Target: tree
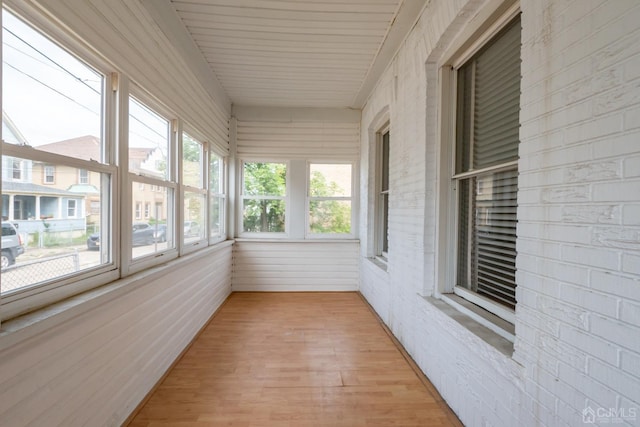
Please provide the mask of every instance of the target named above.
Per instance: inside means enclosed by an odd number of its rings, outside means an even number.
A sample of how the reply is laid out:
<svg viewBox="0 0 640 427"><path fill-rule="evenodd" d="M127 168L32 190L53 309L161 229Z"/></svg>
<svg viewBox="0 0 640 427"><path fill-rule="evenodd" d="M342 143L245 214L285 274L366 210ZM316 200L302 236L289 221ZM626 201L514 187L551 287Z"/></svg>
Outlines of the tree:
<svg viewBox="0 0 640 427"><path fill-rule="evenodd" d="M244 230L250 232L285 232L284 222L285 218L285 201L279 198L286 196L286 165L282 163L268 163L246 162L244 166L244 212L243 216ZM254 199L250 196L259 196Z"/></svg>
<svg viewBox="0 0 640 427"><path fill-rule="evenodd" d="M311 200L309 208L310 214L310 232L315 233L347 234L351 232L351 202L344 200ZM344 194L344 191L335 181L327 182L325 175L318 171L313 171L310 182L310 195L313 197L333 197L339 194Z"/></svg>

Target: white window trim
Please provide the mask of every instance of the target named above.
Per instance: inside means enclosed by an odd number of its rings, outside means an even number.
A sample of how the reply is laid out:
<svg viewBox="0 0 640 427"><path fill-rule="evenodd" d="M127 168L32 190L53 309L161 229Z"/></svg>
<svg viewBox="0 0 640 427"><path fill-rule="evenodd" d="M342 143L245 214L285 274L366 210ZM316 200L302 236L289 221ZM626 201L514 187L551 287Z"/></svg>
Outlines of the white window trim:
<svg viewBox="0 0 640 427"><path fill-rule="evenodd" d="M460 304L455 304L448 295L455 294L511 323L515 323L515 311L481 296L455 285L455 276L457 257L457 236L456 217L458 201L454 194L455 178L462 178L465 174L455 174L455 145L456 113L456 82L457 68L468 60L503 28L511 22L520 12L520 4L516 2L507 8L487 25L481 35L475 37L474 41L463 48L454 43L443 56L444 60L439 65L440 98L437 104L441 113L437 131L439 136L439 182L437 188L437 219L436 241L438 249L436 253L436 274L438 286L435 290L435 295L456 308L460 308ZM497 326L485 317L473 315L475 320L495 331ZM466 28L466 33L474 33L474 28ZM508 334L504 337L513 341L513 335ZM480 31L480 22L475 30Z"/></svg>
<svg viewBox="0 0 640 427"><path fill-rule="evenodd" d="M72 218L74 219L79 217L78 206L77 200L75 199L67 199L67 218ZM73 210L73 215L68 214L72 208ZM73 209L71 206L73 203Z"/></svg>

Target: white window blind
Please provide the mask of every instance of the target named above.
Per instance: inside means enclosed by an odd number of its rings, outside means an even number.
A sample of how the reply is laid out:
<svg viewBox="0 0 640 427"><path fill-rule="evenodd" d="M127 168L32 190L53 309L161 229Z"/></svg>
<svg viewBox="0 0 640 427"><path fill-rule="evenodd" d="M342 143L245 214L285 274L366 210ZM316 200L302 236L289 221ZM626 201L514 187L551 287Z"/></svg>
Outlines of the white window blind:
<svg viewBox="0 0 640 427"><path fill-rule="evenodd" d="M510 24L458 70L456 140L456 174L453 179L457 182L458 196L458 254L457 285L472 291L502 305L515 308L515 282L517 187L518 174L517 167L519 136L520 64L520 18Z"/></svg>

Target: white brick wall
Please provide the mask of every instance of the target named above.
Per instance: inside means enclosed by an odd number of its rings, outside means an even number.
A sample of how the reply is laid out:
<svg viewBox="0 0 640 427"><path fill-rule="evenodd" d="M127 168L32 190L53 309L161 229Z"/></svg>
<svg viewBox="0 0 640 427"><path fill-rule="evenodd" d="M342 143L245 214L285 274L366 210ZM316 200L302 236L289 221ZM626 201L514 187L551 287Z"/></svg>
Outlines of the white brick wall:
<svg viewBox="0 0 640 427"><path fill-rule="evenodd" d="M640 3L636 0L522 0L522 73L517 295L515 355L507 357L418 294L430 295L444 285L436 282L437 255L436 190L439 144L436 128L439 115L437 64L443 50L494 1L432 0L368 100L362 115L362 128L367 130L378 113L388 107L391 122L390 247L388 273L363 257L361 264L361 290L466 425L525 426L582 426L582 411L589 406L604 416L610 410L628 416L620 425L640 425L640 143ZM369 182L369 134L362 132L361 183ZM367 248L368 192L363 190L361 221L362 248ZM597 420L601 425L614 420L607 417Z"/></svg>

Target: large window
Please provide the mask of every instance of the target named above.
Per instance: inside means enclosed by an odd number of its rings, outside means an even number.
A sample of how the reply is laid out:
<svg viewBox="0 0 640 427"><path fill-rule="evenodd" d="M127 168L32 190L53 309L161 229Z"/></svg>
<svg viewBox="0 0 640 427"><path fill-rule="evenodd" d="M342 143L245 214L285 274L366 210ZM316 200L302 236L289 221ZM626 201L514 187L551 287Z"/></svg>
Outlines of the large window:
<svg viewBox="0 0 640 427"><path fill-rule="evenodd" d="M323 235L327 236L338 235L352 235L352 164L318 163L310 163L308 181L308 232L313 235Z"/></svg>
<svg viewBox="0 0 640 427"><path fill-rule="evenodd" d="M223 157L213 152L210 152L209 163L209 230L210 228L209 237L211 243L218 241L223 240L225 235L225 208L226 204L225 189L225 165Z"/></svg>
<svg viewBox="0 0 640 427"><path fill-rule="evenodd" d="M272 162L256 162L244 161L242 167L242 231L250 233L285 233L285 216L287 189L287 164Z"/></svg>
<svg viewBox="0 0 640 427"><path fill-rule="evenodd" d="M113 118L104 101L108 70L103 71L67 51L3 8L3 43L2 96L3 116L2 207L3 225L14 226L20 239L3 244L2 252L11 254L11 262L2 272L1 296L3 305L11 303L13 308L2 312L4 316L31 307L27 297L44 294L48 290L77 282L83 277L103 275L105 282L115 269L110 241L110 227L113 211L109 201L116 170L115 163L105 155L104 122ZM80 250L93 238L102 243L96 252ZM86 214L89 201L95 206L90 216ZM80 185L83 176L94 185ZM65 291L56 290L56 294L63 295Z"/></svg>
<svg viewBox="0 0 640 427"><path fill-rule="evenodd" d="M373 222L374 224L374 255L380 259L386 261L389 249L388 234L389 203L389 166L390 144L390 135L389 124L387 124L376 134L375 161L375 205Z"/></svg>
<svg viewBox="0 0 640 427"><path fill-rule="evenodd" d="M140 260L140 265L145 266L144 259L149 259L156 254L175 249L174 200L176 185L174 177L176 172L171 163L173 148L170 121L133 97L129 97L129 169L131 196L131 202L134 209L131 225L131 260ZM147 217L146 207L152 203L156 206L155 212ZM161 190L157 192L144 191L147 186L155 185Z"/></svg>
<svg viewBox="0 0 640 427"><path fill-rule="evenodd" d="M456 68L455 168L452 182L456 191L457 231L456 293L485 308L509 320L516 303L515 292L516 285L515 276L518 170L520 83L520 22L518 17L491 39L470 58Z"/></svg>
<svg viewBox="0 0 640 427"><path fill-rule="evenodd" d="M186 133L183 133L182 140L182 173L183 207L183 243L188 244L198 242L206 238L206 215L207 205L206 201L207 197L205 174L205 155L204 144Z"/></svg>

